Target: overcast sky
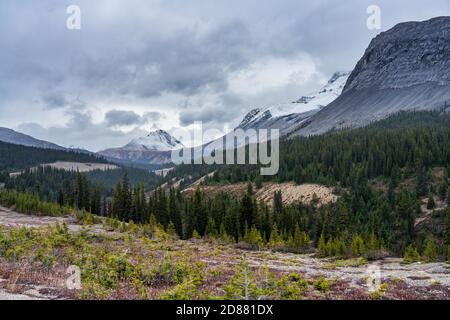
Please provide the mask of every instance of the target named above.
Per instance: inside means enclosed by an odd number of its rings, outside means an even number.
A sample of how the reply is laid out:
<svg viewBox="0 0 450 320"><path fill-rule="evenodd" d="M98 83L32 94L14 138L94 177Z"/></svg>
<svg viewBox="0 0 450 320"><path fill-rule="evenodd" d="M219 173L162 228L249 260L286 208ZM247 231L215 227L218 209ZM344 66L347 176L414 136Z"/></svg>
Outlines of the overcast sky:
<svg viewBox="0 0 450 320"><path fill-rule="evenodd" d="M95 151L124 144L133 138L156 128L170 130L179 126L190 127L194 121L203 121L204 126L219 129L236 125L251 108L294 100L321 87L335 71L352 69L374 36L400 22L414 20L423 20L442 15L450 15L450 0L387 0L383 1L347 0L184 0L70 0L0 0L0 125L66 146L82 147ZM70 30L66 28L67 7L74 4L81 8L81 30ZM368 30L366 8L373 3L381 8L381 30Z"/></svg>

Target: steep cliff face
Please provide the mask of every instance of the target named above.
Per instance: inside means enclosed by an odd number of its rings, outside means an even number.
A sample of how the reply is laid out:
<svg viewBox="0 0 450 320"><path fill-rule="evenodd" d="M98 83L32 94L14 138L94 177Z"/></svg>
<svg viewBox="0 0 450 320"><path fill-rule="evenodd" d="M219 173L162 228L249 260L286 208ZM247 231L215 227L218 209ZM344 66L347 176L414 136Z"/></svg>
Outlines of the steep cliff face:
<svg viewBox="0 0 450 320"><path fill-rule="evenodd" d="M340 97L312 117L308 124L298 129L295 133L300 135L320 134L333 129L338 129L346 127L358 127L383 118L400 110L425 109L433 109L450 105L450 17L440 17L422 22L408 22L399 24L388 31L382 33L373 39L349 77Z"/></svg>

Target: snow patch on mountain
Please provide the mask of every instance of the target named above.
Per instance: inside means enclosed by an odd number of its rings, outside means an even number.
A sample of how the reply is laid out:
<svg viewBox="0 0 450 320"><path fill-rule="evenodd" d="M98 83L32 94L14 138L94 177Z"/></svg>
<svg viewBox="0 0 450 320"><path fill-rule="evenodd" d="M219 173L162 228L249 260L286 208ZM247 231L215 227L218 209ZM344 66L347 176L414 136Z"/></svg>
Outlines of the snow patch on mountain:
<svg viewBox="0 0 450 320"><path fill-rule="evenodd" d="M258 126L262 122L275 118L308 112L314 110L319 110L335 100L341 93L351 72L335 72L326 85L317 92L312 93L297 100L289 103L284 103L261 108L257 108L253 109L247 114L237 128L250 128Z"/></svg>
<svg viewBox="0 0 450 320"><path fill-rule="evenodd" d="M145 136L134 139L126 145L125 144L124 149L132 150L137 151L145 151L149 150L154 151L169 151L182 148L185 146L181 142L172 136L167 132L163 130L158 130L151 132L146 136Z"/></svg>
<svg viewBox="0 0 450 320"><path fill-rule="evenodd" d="M99 154L108 158L109 160L114 161L119 160L145 164L163 164L171 162L171 151L174 150L184 148L183 144L164 130L156 130L145 136L134 139L124 146L123 147L107 149L99 152Z"/></svg>

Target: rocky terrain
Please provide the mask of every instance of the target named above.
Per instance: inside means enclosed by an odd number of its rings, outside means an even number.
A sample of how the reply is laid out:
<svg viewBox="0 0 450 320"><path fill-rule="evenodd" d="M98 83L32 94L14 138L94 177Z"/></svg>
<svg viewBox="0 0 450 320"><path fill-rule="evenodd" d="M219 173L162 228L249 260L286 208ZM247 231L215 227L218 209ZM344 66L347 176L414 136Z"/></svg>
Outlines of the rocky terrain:
<svg viewBox="0 0 450 320"><path fill-rule="evenodd" d="M332 188L316 184L305 184L297 185L291 182L292 183L264 183L260 189L255 189L255 196L258 201L263 201L269 205L273 205L273 196L276 191L281 191L283 198L283 203L290 204L300 201L306 203L310 203L315 196L320 204L335 202L337 197L333 192ZM202 185L199 183L195 183L182 192L194 192L198 188L207 195L212 196L222 193L232 194L238 196L246 192L247 188L247 183L216 185Z"/></svg>
<svg viewBox="0 0 450 320"><path fill-rule="evenodd" d="M205 278L198 294L208 293L222 296L224 283L229 281L237 267L245 260L257 279L267 270L276 277L300 275L306 281L302 285L301 296L306 299L450 299L450 265L443 263L424 263L404 264L402 260L397 258L387 258L375 261L368 261L362 258L342 260L317 258L314 253L306 254L285 253L266 250L244 250L235 245L206 240L194 239L184 241L168 238L164 236L145 240L138 235L139 231L127 228L112 232L105 223L86 227L69 217L34 217L21 214L6 208L0 208L0 226L12 231L19 227L34 228L35 232L42 229L43 235L49 232L48 244L36 243L37 257L42 260L41 253L49 250L48 245L55 241L61 242L53 250L58 250L50 256L55 260L53 267L46 267L39 263L33 262L30 255L34 250L27 254L25 259L6 259L0 256L0 299L69 299L86 297L95 298L138 298L130 287L131 283L123 282L116 290L103 292L98 286L93 292L92 283L86 283L82 290L69 290L66 286L67 275L63 261L57 262L65 256L59 250L71 250L71 236L58 229L46 231L48 227L65 222L76 240L74 244L86 246L86 256L93 250L91 259L99 259L109 251L110 262L102 261L103 268L114 268L113 260L120 257L129 261L143 261L164 263L169 254L185 262L175 262L180 269L187 262L201 266ZM166 290L172 294L175 289L162 285L153 284L147 289L146 298L158 298ZM19 240L21 232L17 231L14 236ZM375 281L375 286L369 285L370 281ZM91 268L87 265L81 268Z"/></svg>
<svg viewBox="0 0 450 320"><path fill-rule="evenodd" d="M447 107L450 103L450 17L440 17L422 22L407 22L399 24L374 38L359 61L349 77L342 94L334 101L297 128L296 134L304 135L321 134L330 130L351 127L358 127L384 118L393 113L403 110L427 110Z"/></svg>

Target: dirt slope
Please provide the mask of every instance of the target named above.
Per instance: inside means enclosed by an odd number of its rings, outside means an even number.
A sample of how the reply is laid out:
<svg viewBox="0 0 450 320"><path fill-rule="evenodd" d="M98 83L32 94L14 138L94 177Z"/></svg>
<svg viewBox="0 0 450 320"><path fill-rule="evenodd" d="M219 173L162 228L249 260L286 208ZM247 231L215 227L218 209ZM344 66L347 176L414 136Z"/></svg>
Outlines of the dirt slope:
<svg viewBox="0 0 450 320"><path fill-rule="evenodd" d="M270 205L272 204L275 191L282 191L283 202L286 204L291 204L299 201L305 203L309 203L313 198L314 194L319 198L319 204L323 204L337 201L337 196L333 194L333 189L317 184L307 184L297 185L291 182L288 183L265 183L261 189L255 189L256 200L261 201L261 200ZM197 184L188 188L183 192L194 192L198 187L209 196L213 196L222 193L226 193L239 196L246 192L247 184L245 183L237 183L239 184L217 185L204 186Z"/></svg>

